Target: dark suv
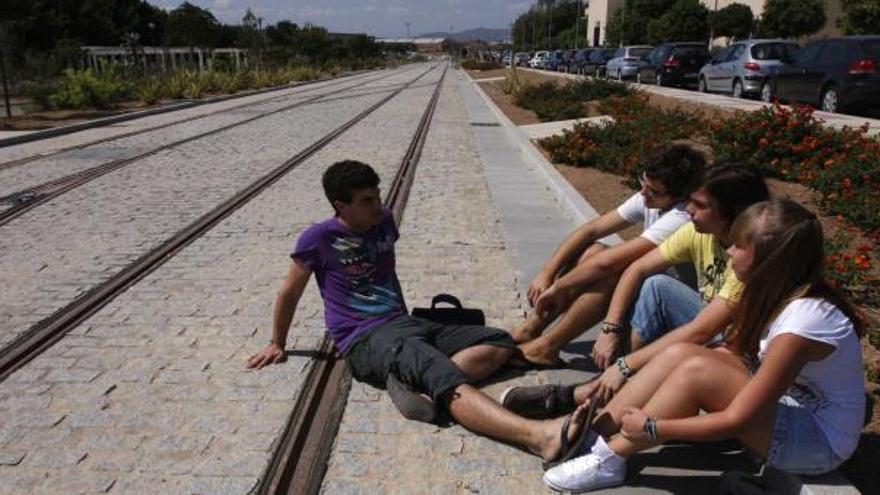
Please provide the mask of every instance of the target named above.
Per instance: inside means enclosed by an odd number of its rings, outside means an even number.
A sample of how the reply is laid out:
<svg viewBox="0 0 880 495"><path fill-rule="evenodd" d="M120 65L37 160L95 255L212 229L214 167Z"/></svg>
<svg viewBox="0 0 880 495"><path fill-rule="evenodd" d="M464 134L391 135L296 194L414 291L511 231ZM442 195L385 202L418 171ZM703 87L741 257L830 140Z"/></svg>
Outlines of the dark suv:
<svg viewBox="0 0 880 495"><path fill-rule="evenodd" d="M768 101L777 98L786 102L808 103L830 113L856 108L866 111L878 111L880 106L880 35L830 38L809 43L794 56L783 60L785 64L777 69L761 89L761 100Z"/></svg>
<svg viewBox="0 0 880 495"><path fill-rule="evenodd" d="M637 75L637 82L644 83L653 83L659 86L670 85L687 85L696 84L700 68L706 63L710 56L706 43L696 42L672 42L659 45L650 53L645 56L646 65L641 67Z"/></svg>

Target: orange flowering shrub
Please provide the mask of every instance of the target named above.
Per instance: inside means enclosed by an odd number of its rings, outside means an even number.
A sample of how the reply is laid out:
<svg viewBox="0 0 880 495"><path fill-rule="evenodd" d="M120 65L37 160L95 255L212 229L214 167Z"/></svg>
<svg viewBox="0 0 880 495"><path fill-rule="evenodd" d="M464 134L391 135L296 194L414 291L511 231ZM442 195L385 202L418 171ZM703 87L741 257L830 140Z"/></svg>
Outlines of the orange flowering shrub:
<svg viewBox="0 0 880 495"><path fill-rule="evenodd" d="M706 124L699 116L679 110L666 111L648 105L648 98L643 93L609 98L601 100L599 108L601 112L614 118L614 122L603 125L578 124L570 131L566 130L563 134L542 139L540 143L551 155L553 161L576 166L593 167L621 175L628 179L633 179L638 171L642 157L651 150L671 140L689 137L699 132Z"/></svg>
<svg viewBox="0 0 880 495"><path fill-rule="evenodd" d="M825 127L813 114L813 108L803 106L792 109L775 104L760 111L739 114L735 117L712 125L709 136L718 158L739 158L758 168L767 175L801 183L822 193L822 202L827 212L844 216L870 233L880 230L880 190L877 183L880 179L880 141L867 136L867 127L837 130Z"/></svg>

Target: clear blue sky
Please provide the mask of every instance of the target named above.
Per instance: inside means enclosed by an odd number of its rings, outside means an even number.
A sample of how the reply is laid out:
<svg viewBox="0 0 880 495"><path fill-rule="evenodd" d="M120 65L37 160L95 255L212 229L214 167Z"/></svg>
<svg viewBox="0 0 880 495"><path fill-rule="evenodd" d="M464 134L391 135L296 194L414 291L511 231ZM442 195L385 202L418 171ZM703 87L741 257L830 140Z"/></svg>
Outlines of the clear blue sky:
<svg viewBox="0 0 880 495"><path fill-rule="evenodd" d="M222 22L229 24L238 24L248 7L267 24L286 19L299 24L310 22L337 32L363 32L380 37L400 37L406 34L405 22L409 22L411 35L436 31L447 31L453 25L455 32L478 27L499 28L510 27L510 23L521 13L527 10L533 2L517 0L363 0L359 1L343 0L190 0L190 3L209 10ZM148 0L148 2L169 10L178 6L184 0Z"/></svg>

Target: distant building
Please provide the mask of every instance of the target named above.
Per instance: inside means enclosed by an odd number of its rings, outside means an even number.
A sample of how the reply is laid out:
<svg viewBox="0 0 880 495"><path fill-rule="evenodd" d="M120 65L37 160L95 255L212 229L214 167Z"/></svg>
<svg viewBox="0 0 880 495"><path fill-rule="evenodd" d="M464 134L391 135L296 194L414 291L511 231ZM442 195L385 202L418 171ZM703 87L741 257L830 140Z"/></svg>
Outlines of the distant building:
<svg viewBox="0 0 880 495"><path fill-rule="evenodd" d="M588 21L588 46L601 46L606 44L606 31L608 23L616 11L624 5L624 0L587 0L586 14ZM824 0L827 20L825 26L818 32L810 37L817 38L842 35L842 31L836 25L837 20L842 14L841 0ZM767 0L700 0L710 11L721 9L733 3L745 4L751 8L757 19L762 13Z"/></svg>

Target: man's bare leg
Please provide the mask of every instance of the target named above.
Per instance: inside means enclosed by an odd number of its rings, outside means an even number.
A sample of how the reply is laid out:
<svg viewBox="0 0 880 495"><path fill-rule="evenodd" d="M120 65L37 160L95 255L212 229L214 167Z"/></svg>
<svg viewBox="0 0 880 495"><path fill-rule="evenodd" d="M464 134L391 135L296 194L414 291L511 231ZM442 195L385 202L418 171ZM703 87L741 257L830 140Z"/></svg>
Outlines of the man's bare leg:
<svg viewBox="0 0 880 495"><path fill-rule="evenodd" d="M518 327L511 331L511 335L516 342L522 344L539 337L546 328L558 314L545 319L533 311L526 317L526 320ZM581 264L592 256L607 249L605 245L598 243L592 243L581 255L578 260L577 264Z"/></svg>
<svg viewBox="0 0 880 495"><path fill-rule="evenodd" d="M466 348L458 352L451 357L452 362L462 371L470 382L474 382L482 380L492 375L502 366L507 362L514 353L514 349L486 344Z"/></svg>
<svg viewBox="0 0 880 495"><path fill-rule="evenodd" d="M565 418L541 421L526 419L509 411L469 384L461 384L451 394L448 405L449 410L454 419L464 427L476 433L492 438L523 447L546 460L556 459L560 455L561 444L560 433ZM581 407L574 413L569 430L569 439L574 440L580 432L586 409Z"/></svg>
<svg viewBox="0 0 880 495"><path fill-rule="evenodd" d="M618 277L614 276L602 280L590 286L588 290L576 299L556 324L547 332L534 340L520 345L520 349L527 360L537 364L553 364L559 361L559 354L563 346L570 342L596 324L605 316L614 289L617 283Z"/></svg>

